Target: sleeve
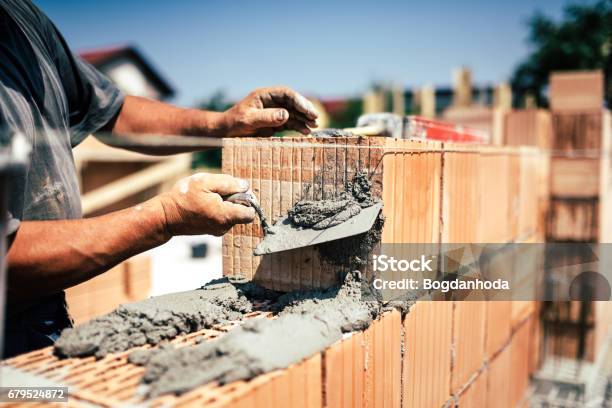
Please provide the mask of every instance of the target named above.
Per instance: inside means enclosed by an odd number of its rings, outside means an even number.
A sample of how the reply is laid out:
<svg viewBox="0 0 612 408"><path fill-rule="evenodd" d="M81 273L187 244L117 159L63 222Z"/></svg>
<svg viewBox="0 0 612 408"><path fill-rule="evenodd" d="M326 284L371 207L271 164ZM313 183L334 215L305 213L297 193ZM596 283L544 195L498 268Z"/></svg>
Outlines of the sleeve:
<svg viewBox="0 0 612 408"><path fill-rule="evenodd" d="M88 63L72 52L61 34L52 22L42 15L46 23L43 30L49 52L57 69L68 103L69 122L71 133L71 143L73 147L77 145L87 136L99 130L111 121L119 111L124 101L124 94L118 89L112 81Z"/></svg>
<svg viewBox="0 0 612 408"><path fill-rule="evenodd" d="M112 120L116 116L124 102L124 95L109 79L89 64L78 57L74 57L77 70L75 74L76 80L80 82L80 92L76 95L72 95L72 103L70 103L70 119L71 141L73 147L77 145L87 136L99 130Z"/></svg>

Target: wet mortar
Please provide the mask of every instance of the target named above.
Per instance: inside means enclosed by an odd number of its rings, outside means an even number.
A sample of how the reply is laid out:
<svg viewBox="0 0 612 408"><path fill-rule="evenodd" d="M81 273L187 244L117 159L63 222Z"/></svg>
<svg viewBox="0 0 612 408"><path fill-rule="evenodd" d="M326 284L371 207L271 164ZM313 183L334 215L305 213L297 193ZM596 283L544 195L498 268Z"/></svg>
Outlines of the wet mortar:
<svg viewBox="0 0 612 408"><path fill-rule="evenodd" d="M223 384L238 380L248 380L258 375L296 363L326 348L342 338L343 333L366 329L382 310L378 301L361 301L361 281L359 271L347 274L344 284L327 290L286 294L280 297L273 308L279 312L276 319L259 318L248 321L218 339L187 347L175 349L168 347L164 349L137 351L129 355L129 361L135 364L144 365L146 370L142 381L148 385L147 396L153 397L168 393L181 394L201 385L214 381Z"/></svg>
<svg viewBox="0 0 612 408"><path fill-rule="evenodd" d="M148 344L155 345L163 341L172 339L178 335L190 333L233 321L242 320L245 314L253 310L251 299L272 299L276 296L275 292L267 290L245 280L223 278L210 282L200 289L155 297L121 306L111 313L94 319L82 325L64 330L54 346L54 353L60 357L77 357L94 356L100 359L109 353L125 351L131 348Z"/></svg>

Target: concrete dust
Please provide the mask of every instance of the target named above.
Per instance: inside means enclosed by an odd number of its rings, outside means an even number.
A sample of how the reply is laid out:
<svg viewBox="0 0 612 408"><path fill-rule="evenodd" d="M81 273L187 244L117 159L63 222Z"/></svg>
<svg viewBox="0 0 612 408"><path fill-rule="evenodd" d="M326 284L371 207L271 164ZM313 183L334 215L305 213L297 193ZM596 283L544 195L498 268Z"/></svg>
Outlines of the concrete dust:
<svg viewBox="0 0 612 408"><path fill-rule="evenodd" d="M311 136L317 138L326 138L355 137L356 135L352 132L341 129L331 128L323 129L312 132Z"/></svg>
<svg viewBox="0 0 612 408"><path fill-rule="evenodd" d="M125 351L131 348L148 344L155 345L165 340L171 339L179 335L193 332L216 325L242 319L245 314L252 311L251 299L263 298L274 299L274 292L258 287L254 284L222 278L211 282L198 290L168 294L121 306L109 314L94 319L82 325L64 330L54 346L54 353L60 357L77 357L94 356L100 359L109 353Z"/></svg>

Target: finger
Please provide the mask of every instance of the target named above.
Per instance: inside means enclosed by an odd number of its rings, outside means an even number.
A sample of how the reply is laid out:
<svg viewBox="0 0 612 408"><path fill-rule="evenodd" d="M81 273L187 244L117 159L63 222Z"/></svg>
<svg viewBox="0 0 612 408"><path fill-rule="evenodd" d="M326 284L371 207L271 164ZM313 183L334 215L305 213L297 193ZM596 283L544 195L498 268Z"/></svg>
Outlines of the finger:
<svg viewBox="0 0 612 408"><path fill-rule="evenodd" d="M305 123L307 126L312 127L316 127L318 126L315 120L311 120L307 118L304 114L295 110L290 110L289 113L289 119L294 118L299 120Z"/></svg>
<svg viewBox="0 0 612 408"><path fill-rule="evenodd" d="M252 126L256 128L263 128L278 127L283 125L289 118L289 113L286 109L280 108L269 108L267 109L252 109L247 116L247 123Z"/></svg>
<svg viewBox="0 0 612 408"><path fill-rule="evenodd" d="M292 119L288 120L284 127L285 129L297 131L303 134L303 135L307 135L311 133L311 130L302 122L295 119Z"/></svg>
<svg viewBox="0 0 612 408"><path fill-rule="evenodd" d="M223 174L216 174L198 173L204 175L200 177L206 189L223 196L241 192L246 192L249 188L249 184L246 180Z"/></svg>
<svg viewBox="0 0 612 408"><path fill-rule="evenodd" d="M251 207L239 204L235 204L230 202L225 201L223 204L223 210L227 218L228 223L233 224L244 224L253 222L255 218L256 214L255 210Z"/></svg>
<svg viewBox="0 0 612 408"><path fill-rule="evenodd" d="M315 120L318 116L314 105L304 97L291 89L286 87L275 87L268 90L271 96L280 106L292 107L306 115L310 120Z"/></svg>

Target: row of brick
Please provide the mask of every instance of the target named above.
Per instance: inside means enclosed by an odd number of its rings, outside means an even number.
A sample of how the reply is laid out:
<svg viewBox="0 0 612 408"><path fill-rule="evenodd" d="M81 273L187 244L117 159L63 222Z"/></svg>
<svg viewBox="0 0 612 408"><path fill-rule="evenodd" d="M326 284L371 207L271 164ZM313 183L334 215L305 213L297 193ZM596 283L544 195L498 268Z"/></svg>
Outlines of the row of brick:
<svg viewBox="0 0 612 408"><path fill-rule="evenodd" d="M383 199L386 220L382 235L382 243L436 243L440 242L471 243L481 242L502 243L518 241L541 232L547 194L548 164L546 155L536 148L496 147L374 137L364 138L360 137L329 139L300 138L238 139L227 140L223 153L223 172L249 180L266 216L273 221L284 213L300 199L320 199L329 197L342 190L358 171L366 172L372 180L374 195ZM342 271L325 263L313 247L256 257L251 253L262 237L261 225L257 221L253 224L236 226L223 238L223 267L225 275L240 274L278 291L324 287L338 282Z"/></svg>
<svg viewBox="0 0 612 408"><path fill-rule="evenodd" d="M229 392L218 402L218 406L278 406L317 407L440 407L444 406L477 407L487 406L516 407L523 401L528 385L529 376L535 369L539 353L536 331L538 324L535 302L531 302L526 313L523 305L516 306L511 302L423 302L413 305L403 321L397 311L387 312L367 330L351 334L321 353L287 369L264 375L242 385L239 392Z"/></svg>

